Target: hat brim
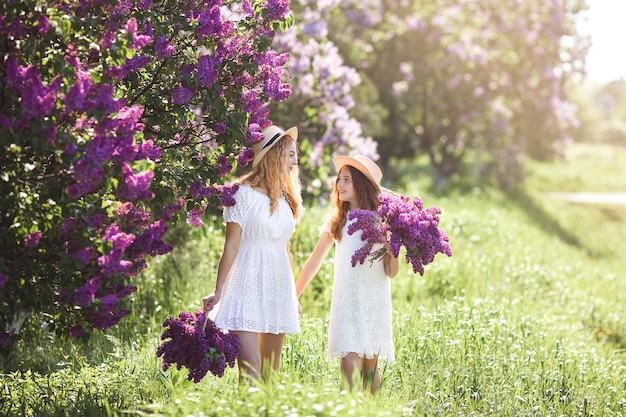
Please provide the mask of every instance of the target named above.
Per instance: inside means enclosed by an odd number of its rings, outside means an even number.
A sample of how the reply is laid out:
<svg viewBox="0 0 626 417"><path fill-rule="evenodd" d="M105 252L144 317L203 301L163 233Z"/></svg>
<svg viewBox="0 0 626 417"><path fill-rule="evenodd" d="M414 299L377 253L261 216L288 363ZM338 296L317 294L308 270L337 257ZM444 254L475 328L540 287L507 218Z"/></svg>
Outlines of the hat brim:
<svg viewBox="0 0 626 417"><path fill-rule="evenodd" d="M260 151L255 157L253 161L253 167L257 166L258 164L263 158L268 151L281 139L286 136L291 136L296 142L298 139L298 130L296 126L294 126L285 131L276 141Z"/></svg>
<svg viewBox="0 0 626 417"><path fill-rule="evenodd" d="M348 156L339 156L334 159L334 165L338 174L341 170L341 168L347 165L353 167L357 169L371 181L378 186L380 180L376 180L368 168L358 160L352 157Z"/></svg>

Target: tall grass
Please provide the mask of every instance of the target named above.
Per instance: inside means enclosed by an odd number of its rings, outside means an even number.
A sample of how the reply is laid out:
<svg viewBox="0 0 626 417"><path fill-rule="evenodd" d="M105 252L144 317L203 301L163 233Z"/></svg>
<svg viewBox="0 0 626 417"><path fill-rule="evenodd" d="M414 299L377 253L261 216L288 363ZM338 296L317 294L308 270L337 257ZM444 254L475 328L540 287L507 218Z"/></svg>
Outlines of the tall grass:
<svg viewBox="0 0 626 417"><path fill-rule="evenodd" d="M131 317L116 328L94 338L86 345L71 344L41 330L38 343L22 344L5 365L0 381L0 415L66 416L81 415L246 416L409 416L413 415L514 416L621 416L626 414L626 320L622 290L626 282L626 270L619 246L626 235L623 208L606 206L613 216L598 216L599 207L577 206L543 198L543 191L559 191L567 181L561 165L542 165L535 173L544 177L539 188L531 176L527 191L513 195L476 189L464 194L433 195L424 191L423 183L406 182L397 191L421 195L426 205L442 207L442 227L451 238L453 257L438 257L423 276L414 274L406 263L392 283L396 364L381 362L382 388L378 396L341 391L337 360L326 360L326 341L332 278L332 253L302 298L302 333L286 337L280 373L271 381L252 388L237 385L237 369L228 369L223 379L208 376L198 385L188 381L184 370L171 369L163 373L155 353L164 319L183 310L193 311L201 306L201 297L212 290L223 239L220 217L209 218L205 229L179 228L170 237L184 246L154 263L141 277ZM292 240L296 274L317 240L325 208L309 208ZM605 176L588 173L593 182Z"/></svg>

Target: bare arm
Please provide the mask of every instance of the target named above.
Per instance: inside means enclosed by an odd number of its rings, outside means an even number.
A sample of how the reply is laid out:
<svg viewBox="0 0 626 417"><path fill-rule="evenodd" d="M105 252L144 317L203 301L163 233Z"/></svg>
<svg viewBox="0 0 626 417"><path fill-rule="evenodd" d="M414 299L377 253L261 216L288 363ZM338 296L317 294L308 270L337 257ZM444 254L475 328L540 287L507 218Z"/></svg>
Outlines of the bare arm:
<svg viewBox="0 0 626 417"><path fill-rule="evenodd" d="M297 297L299 298L321 267L323 261L334 242L333 241L329 233L323 233L320 237L315 248L309 258L305 263L300 273L296 283L296 289Z"/></svg>
<svg viewBox="0 0 626 417"><path fill-rule="evenodd" d="M205 311L210 311L213 307L220 300L223 287L227 276L231 269L237 254L241 239L242 230L239 224L232 222L228 222L226 226L226 237L222 254L218 266L217 277L214 292L208 295L203 298L203 306Z"/></svg>

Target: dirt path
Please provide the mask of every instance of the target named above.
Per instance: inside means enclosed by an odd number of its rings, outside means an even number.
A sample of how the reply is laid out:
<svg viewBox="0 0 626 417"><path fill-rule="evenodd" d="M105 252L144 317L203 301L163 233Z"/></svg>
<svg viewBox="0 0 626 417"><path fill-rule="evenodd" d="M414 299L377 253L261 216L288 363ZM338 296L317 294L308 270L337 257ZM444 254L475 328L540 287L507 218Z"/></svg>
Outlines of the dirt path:
<svg viewBox="0 0 626 417"><path fill-rule="evenodd" d="M576 193L572 192L550 192L545 195L550 198L582 203L597 204L603 204L626 205L626 193L602 193L580 192Z"/></svg>

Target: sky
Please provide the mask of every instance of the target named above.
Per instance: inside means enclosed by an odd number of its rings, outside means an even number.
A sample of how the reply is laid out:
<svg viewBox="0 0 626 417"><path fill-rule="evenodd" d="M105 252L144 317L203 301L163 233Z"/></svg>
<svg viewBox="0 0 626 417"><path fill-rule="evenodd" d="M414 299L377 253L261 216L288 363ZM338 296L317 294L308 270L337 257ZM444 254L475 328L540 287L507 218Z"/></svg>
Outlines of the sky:
<svg viewBox="0 0 626 417"><path fill-rule="evenodd" d="M616 80L622 77L626 80L626 0L586 0L589 7L589 20L583 24L582 29L590 33L592 45L587 57L587 69L589 82L604 82Z"/></svg>

